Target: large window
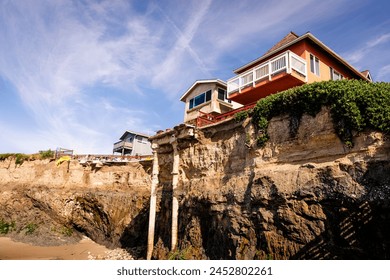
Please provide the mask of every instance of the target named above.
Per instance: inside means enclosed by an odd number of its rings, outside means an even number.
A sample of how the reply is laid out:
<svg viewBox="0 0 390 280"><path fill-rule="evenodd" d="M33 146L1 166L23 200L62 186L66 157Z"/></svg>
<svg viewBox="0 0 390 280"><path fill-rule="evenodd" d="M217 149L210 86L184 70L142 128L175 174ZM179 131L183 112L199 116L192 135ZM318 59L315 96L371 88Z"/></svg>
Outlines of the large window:
<svg viewBox="0 0 390 280"><path fill-rule="evenodd" d="M313 55L311 53L310 55L310 68L311 72L317 75L318 76L320 75L319 64L319 59Z"/></svg>
<svg viewBox="0 0 390 280"><path fill-rule="evenodd" d="M202 104L211 100L211 90L209 90L207 91L202 93L191 99L190 98L189 105L189 109L191 109Z"/></svg>
<svg viewBox="0 0 390 280"><path fill-rule="evenodd" d="M343 76L332 68L331 66L330 68L330 79L333 80L339 80L343 79Z"/></svg>

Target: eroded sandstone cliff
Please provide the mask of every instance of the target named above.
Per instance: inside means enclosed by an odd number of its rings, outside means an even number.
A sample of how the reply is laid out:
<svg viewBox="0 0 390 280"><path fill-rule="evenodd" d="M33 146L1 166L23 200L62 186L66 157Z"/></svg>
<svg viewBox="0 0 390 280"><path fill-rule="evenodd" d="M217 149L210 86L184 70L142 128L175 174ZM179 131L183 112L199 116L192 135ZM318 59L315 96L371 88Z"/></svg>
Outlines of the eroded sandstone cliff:
<svg viewBox="0 0 390 280"><path fill-rule="evenodd" d="M95 167L91 165L83 166L76 160L56 166L55 161L45 160L25 161L20 165L16 165L14 160L8 159L0 163L0 188L1 192L0 203L0 220L14 225L9 234L16 239L42 245L56 245L77 240L83 233L95 241L108 247L126 247L121 243L134 247L145 242L144 232L138 228L146 224L145 218L137 221L141 224L131 223L136 216L148 217L142 213L147 205L149 196L151 162L137 163L119 163L111 166ZM129 241L126 234L132 234L132 240Z"/></svg>
<svg viewBox="0 0 390 280"><path fill-rule="evenodd" d="M256 141L257 133L249 119L239 123L232 121L199 131L196 139L179 141L180 163L179 198L180 203L179 218L179 251L175 254L185 258L206 259L284 259L295 258L316 259L320 258L335 259L388 258L390 253L390 216L389 205L390 183L390 141L380 133L369 131L354 136L355 147L346 148L335 133L329 111L324 108L315 118L305 115L294 138L289 133L289 117L273 118L268 129L270 139L265 148L257 148ZM170 205L170 193L172 157L169 144L159 147L161 199L156 236L158 241L155 258L165 258L168 254L169 243Z"/></svg>
<svg viewBox="0 0 390 280"><path fill-rule="evenodd" d="M354 136L355 146L351 148L346 147L335 134L329 111L325 108L315 117L303 116L297 134L292 138L289 132L290 119L286 116L272 119L267 130L271 138L263 149L256 146L258 133L249 119L238 123L232 120L219 125L197 130L194 137L178 140L180 158L178 192L179 202L179 248L174 254L170 253L172 188L172 146L168 143L158 148L159 172L154 258L163 259L170 257L193 259L366 259L374 258L385 259L390 258L390 213L389 209L390 179L390 140L382 133L367 131ZM70 228L110 247L119 246L133 248L134 257L145 258L146 250L151 174L151 163L131 163L121 166L105 166L99 169L82 166L76 161L56 167L54 162L30 161L18 166L12 161L2 161L0 165L0 220L15 221L15 237L24 235L26 225L33 222L40 225L41 233L37 231L33 238L44 235L55 243L65 239L59 228Z"/></svg>

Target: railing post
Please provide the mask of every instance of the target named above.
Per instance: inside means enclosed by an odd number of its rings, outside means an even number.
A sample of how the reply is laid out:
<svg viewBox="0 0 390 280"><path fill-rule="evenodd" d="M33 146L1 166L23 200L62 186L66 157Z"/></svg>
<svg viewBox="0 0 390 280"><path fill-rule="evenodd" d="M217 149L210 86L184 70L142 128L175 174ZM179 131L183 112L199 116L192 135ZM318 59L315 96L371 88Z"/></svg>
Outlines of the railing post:
<svg viewBox="0 0 390 280"><path fill-rule="evenodd" d="M252 87L255 87L255 68L253 68L252 71Z"/></svg>
<svg viewBox="0 0 390 280"><path fill-rule="evenodd" d="M268 66L268 80L271 81L272 66L271 61L269 61L267 62Z"/></svg>
<svg viewBox="0 0 390 280"><path fill-rule="evenodd" d="M288 50L286 54L286 61L287 73L290 74L291 74L291 62L290 64L291 56L291 52Z"/></svg>

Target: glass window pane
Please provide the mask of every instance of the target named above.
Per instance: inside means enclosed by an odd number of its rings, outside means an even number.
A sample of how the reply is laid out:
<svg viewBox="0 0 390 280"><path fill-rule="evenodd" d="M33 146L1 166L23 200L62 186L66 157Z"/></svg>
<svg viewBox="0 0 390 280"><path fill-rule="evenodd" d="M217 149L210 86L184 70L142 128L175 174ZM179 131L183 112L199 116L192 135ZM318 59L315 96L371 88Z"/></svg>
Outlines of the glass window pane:
<svg viewBox="0 0 390 280"><path fill-rule="evenodd" d="M194 106L194 99L192 98L189 103L189 109L192 109Z"/></svg>
<svg viewBox="0 0 390 280"><path fill-rule="evenodd" d="M218 88L218 99L223 100L225 100L225 95L226 91L220 88Z"/></svg>
<svg viewBox="0 0 390 280"><path fill-rule="evenodd" d="M313 55L310 55L310 68L312 73L314 73L315 72L314 67L314 59Z"/></svg>
<svg viewBox="0 0 390 280"><path fill-rule="evenodd" d="M208 90L206 93L206 102L211 100L211 90Z"/></svg>
<svg viewBox="0 0 390 280"><path fill-rule="evenodd" d="M197 106L205 102L205 93L204 93L202 94L201 94L195 97L194 106Z"/></svg>
<svg viewBox="0 0 390 280"><path fill-rule="evenodd" d="M315 69L316 67L315 72L316 70L315 74L319 75L319 59L317 58L315 58Z"/></svg>

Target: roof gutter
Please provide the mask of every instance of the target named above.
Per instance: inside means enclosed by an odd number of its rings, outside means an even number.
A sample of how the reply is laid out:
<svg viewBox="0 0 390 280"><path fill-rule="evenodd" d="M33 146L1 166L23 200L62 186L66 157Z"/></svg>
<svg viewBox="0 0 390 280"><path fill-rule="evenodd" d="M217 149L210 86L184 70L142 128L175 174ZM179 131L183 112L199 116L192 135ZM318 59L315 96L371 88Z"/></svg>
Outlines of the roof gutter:
<svg viewBox="0 0 390 280"><path fill-rule="evenodd" d="M328 47L313 35L309 32L275 50L257 59L252 61L241 67L234 70L234 73L237 74L247 68L249 68L255 64L270 57L279 52L303 40L308 39L323 49L342 64L344 65L357 75L363 79L369 81L369 79L367 78L359 71L347 62L331 49Z"/></svg>

